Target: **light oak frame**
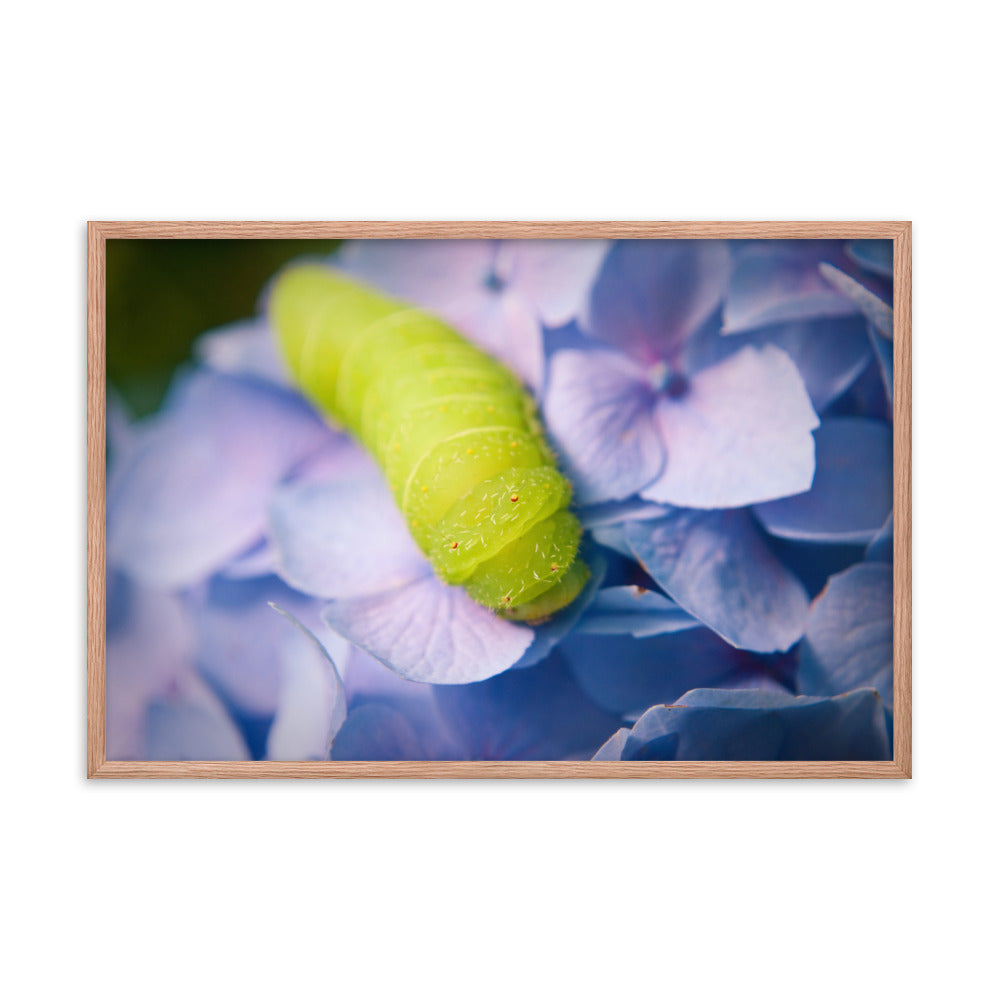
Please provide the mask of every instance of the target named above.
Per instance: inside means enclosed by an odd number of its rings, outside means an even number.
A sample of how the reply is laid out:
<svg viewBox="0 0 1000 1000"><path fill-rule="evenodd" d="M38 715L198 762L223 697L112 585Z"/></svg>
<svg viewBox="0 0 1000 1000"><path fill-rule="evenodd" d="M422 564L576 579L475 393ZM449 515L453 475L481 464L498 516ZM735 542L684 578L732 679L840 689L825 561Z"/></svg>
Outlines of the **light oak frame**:
<svg viewBox="0 0 1000 1000"><path fill-rule="evenodd" d="M552 778L907 778L912 776L912 616L911 495L912 413L911 359L912 319L911 222L89 222L88 227L87 323L87 587L87 777L344 778ZM106 619L105 554L105 246L108 239L279 239L427 238L858 239L893 239L894 246L894 754L891 762L401 762L157 762L107 761L105 731L105 653Z"/></svg>

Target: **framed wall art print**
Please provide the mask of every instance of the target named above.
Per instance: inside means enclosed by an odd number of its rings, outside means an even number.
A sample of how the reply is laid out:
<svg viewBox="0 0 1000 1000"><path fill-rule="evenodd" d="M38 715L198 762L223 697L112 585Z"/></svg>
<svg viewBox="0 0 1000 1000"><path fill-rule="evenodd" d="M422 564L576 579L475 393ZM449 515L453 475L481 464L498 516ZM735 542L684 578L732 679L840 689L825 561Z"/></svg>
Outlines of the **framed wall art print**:
<svg viewBox="0 0 1000 1000"><path fill-rule="evenodd" d="M88 775L100 777L905 777L911 774L910 463L910 223L323 223L91 222L88 255Z"/></svg>

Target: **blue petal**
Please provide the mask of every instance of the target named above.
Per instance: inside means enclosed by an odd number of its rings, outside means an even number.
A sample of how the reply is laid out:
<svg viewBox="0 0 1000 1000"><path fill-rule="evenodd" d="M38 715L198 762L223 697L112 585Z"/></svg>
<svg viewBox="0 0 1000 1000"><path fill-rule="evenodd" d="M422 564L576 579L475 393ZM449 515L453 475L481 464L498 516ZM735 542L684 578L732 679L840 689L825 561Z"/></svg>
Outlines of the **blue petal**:
<svg viewBox="0 0 1000 1000"><path fill-rule="evenodd" d="M611 587L600 591L586 611L577 631L581 633L604 635L629 635L640 638L697 627L700 623L671 600L657 593L638 586L627 586Z"/></svg>
<svg viewBox="0 0 1000 1000"><path fill-rule="evenodd" d="M806 694L837 694L859 687L874 687L891 709L893 694L893 574L891 566L881 563L860 563L831 578L825 590L814 603L800 652L799 689Z"/></svg>
<svg viewBox="0 0 1000 1000"><path fill-rule="evenodd" d="M216 699L204 690L195 696L170 695L151 704L146 719L147 759L158 761L245 760L250 756L237 727Z"/></svg>
<svg viewBox="0 0 1000 1000"><path fill-rule="evenodd" d="M871 562L878 562L892 564L894 555L894 537L893 516L891 512L876 536L872 540L866 549L865 560Z"/></svg>
<svg viewBox="0 0 1000 1000"><path fill-rule="evenodd" d="M835 698L806 698L771 691L693 690L672 706L656 706L644 714L628 735L622 748L620 736L608 753L618 752L622 760L884 760L892 758L883 704L874 690L860 690Z"/></svg>
<svg viewBox="0 0 1000 1000"><path fill-rule="evenodd" d="M729 250L724 241L665 240L625 240L615 244L606 259L593 290L589 326L595 337L620 348L645 363L673 359L689 337L716 311L721 302L731 266Z"/></svg>
<svg viewBox="0 0 1000 1000"><path fill-rule="evenodd" d="M886 727L886 715L883 703L876 691L869 689L860 689L832 698L813 698L791 695L785 692L700 690L688 692L677 705L710 710L757 709L777 713L783 728L783 741L778 759L822 760L827 759L890 759L891 748Z"/></svg>
<svg viewBox="0 0 1000 1000"><path fill-rule="evenodd" d="M515 372L525 384L537 394L543 384L545 359L540 321L528 302L512 292L496 293L483 289L464 298L453 306L446 317L467 338Z"/></svg>
<svg viewBox="0 0 1000 1000"><path fill-rule="evenodd" d="M663 506L635 497L628 500L599 504L582 508L578 512L578 517L586 530L608 524L621 524L634 520L651 520L662 516Z"/></svg>
<svg viewBox="0 0 1000 1000"><path fill-rule="evenodd" d="M674 601L737 647L760 652L785 651L804 634L809 602L802 584L772 555L752 517L744 510L721 512L677 511L657 521L632 522L627 529L629 542L644 568Z"/></svg>
<svg viewBox="0 0 1000 1000"><path fill-rule="evenodd" d="M123 458L136 441L136 426L130 415L128 408L112 386L107 390L106 403L106 436L108 468L110 472Z"/></svg>
<svg viewBox="0 0 1000 1000"><path fill-rule="evenodd" d="M344 482L356 479L375 478L381 475L370 456L350 438L343 434L336 433L331 435L321 448L297 466L294 473L294 481L297 487L304 488L307 483L337 481ZM279 573L279 554L272 538L266 536L228 562L219 570L220 574L232 579L247 579ZM282 494L280 486L276 494L279 498Z"/></svg>
<svg viewBox="0 0 1000 1000"><path fill-rule="evenodd" d="M278 602L306 622L309 628L323 627L318 615L321 604L291 590L274 576L239 581L216 576L202 593L190 598L191 613L196 632L198 665L203 676L243 715L272 716L279 703L282 685L281 655L290 627L270 606L269 602Z"/></svg>
<svg viewBox="0 0 1000 1000"><path fill-rule="evenodd" d="M149 705L173 692L205 687L195 673L195 637L188 610L177 596L138 585L120 572L109 577L106 655L107 691L107 757L112 760L147 759L146 724Z"/></svg>
<svg viewBox="0 0 1000 1000"><path fill-rule="evenodd" d="M868 324L870 339L877 358L888 401L892 403L894 396L894 368L893 341L887 339L878 333L872 324Z"/></svg>
<svg viewBox="0 0 1000 1000"><path fill-rule="evenodd" d="M590 536L599 545L629 559L633 558L633 554L627 539L625 522L617 524L608 524L600 525L590 529Z"/></svg>
<svg viewBox="0 0 1000 1000"><path fill-rule="evenodd" d="M403 717L405 724L396 723L406 732L415 736L423 759L459 759L460 755L452 740L445 731L433 694L435 686L406 680L357 647L350 647L350 653L345 660L347 667L345 681L349 708L352 712L362 706L375 704L389 708Z"/></svg>
<svg viewBox="0 0 1000 1000"><path fill-rule="evenodd" d="M219 574L233 580L252 579L272 575L276 572L276 552L269 538L261 538L248 549L235 557L219 570Z"/></svg>
<svg viewBox="0 0 1000 1000"><path fill-rule="evenodd" d="M893 278L893 240L857 240L851 242L847 248L847 252L851 259L865 270L884 278Z"/></svg>
<svg viewBox="0 0 1000 1000"><path fill-rule="evenodd" d="M769 535L769 547L781 563L803 583L811 600L823 590L829 577L850 567L864 558L864 547L860 545L791 540Z"/></svg>
<svg viewBox="0 0 1000 1000"><path fill-rule="evenodd" d="M482 288L491 272L498 248L495 242L484 240L357 240L344 245L336 257L337 267L377 287L409 301L446 315L451 306L471 291Z"/></svg>
<svg viewBox="0 0 1000 1000"><path fill-rule="evenodd" d="M802 492L811 487L815 466L814 443L811 431L820 424L795 364L783 351L769 345L762 348L749 347L692 377L687 393L677 398L663 397L655 412L667 454L666 468L657 480L641 489L642 497L662 503L695 508L737 507Z"/></svg>
<svg viewBox="0 0 1000 1000"><path fill-rule="evenodd" d="M577 756L590 757L617 727L618 720L589 701L580 690L557 654L543 663L526 670L511 671L479 684L435 688L434 695L444 719L466 758L474 760L559 760Z"/></svg>
<svg viewBox="0 0 1000 1000"><path fill-rule="evenodd" d="M885 377L880 363L873 353L870 364L850 388L824 411L824 418L835 417L864 417L889 423L893 420L892 406L887 395Z"/></svg>
<svg viewBox="0 0 1000 1000"><path fill-rule="evenodd" d="M724 332L737 333L774 324L821 318L840 317L856 313L859 309L854 302L822 280L818 267L821 260L828 255L840 260L837 245L819 241L805 241L795 246L768 241L746 247L740 254L728 288L724 312Z"/></svg>
<svg viewBox="0 0 1000 1000"><path fill-rule="evenodd" d="M755 513L770 533L780 537L799 540L863 544L870 541L883 524L892 507L892 428L881 422L857 418L827 419L815 433L817 470L812 488L806 493L755 506Z"/></svg>
<svg viewBox="0 0 1000 1000"><path fill-rule="evenodd" d="M782 350L791 357L802 378L815 410L818 414L853 384L869 364L872 351L864 319L859 317L805 321L776 325L730 337L711 332L692 340L684 359L689 371L696 372L731 356L747 345L759 347L770 344Z"/></svg>
<svg viewBox="0 0 1000 1000"><path fill-rule="evenodd" d="M278 351L274 334L266 320L260 318L233 323L210 331L200 336L193 348L197 358L220 373L256 378L283 386L291 386L292 382Z"/></svg>
<svg viewBox="0 0 1000 1000"><path fill-rule="evenodd" d="M391 706L378 704L366 704L351 710L333 742L331 759L341 761L364 761L425 760L431 757L415 730L403 713Z"/></svg>
<svg viewBox="0 0 1000 1000"><path fill-rule="evenodd" d="M390 702L409 711L413 703L420 702L426 704L432 703L432 686L406 680L357 647L348 645L348 654L343 660L345 668L342 673L350 707L374 700Z"/></svg>
<svg viewBox="0 0 1000 1000"><path fill-rule="evenodd" d="M531 644L533 634L531 629L502 620L488 609L477 604L459 587L447 586L431 574L428 566L428 576L394 590L362 597L335 600L324 609L324 618L331 628L407 679L438 684L463 684L486 679L512 666Z"/></svg>
<svg viewBox="0 0 1000 1000"><path fill-rule="evenodd" d="M117 465L108 483L108 560L139 580L164 587L186 586L202 579L257 541L265 533L267 501L276 485L331 435L302 399L261 384L203 372L191 378L172 398L168 409L140 433L141 440Z"/></svg>
<svg viewBox="0 0 1000 1000"><path fill-rule="evenodd" d="M345 690L332 659L318 639L297 619L276 608L286 619L286 631L276 656L281 672L281 695L267 741L267 758L273 760L322 760L328 757L333 739L347 717L347 703Z"/></svg>
<svg viewBox="0 0 1000 1000"><path fill-rule="evenodd" d="M588 302L591 288L611 244L603 240L529 240L503 241L498 251L496 267L505 277L511 289L524 299L548 327L562 326L582 314Z"/></svg>
<svg viewBox="0 0 1000 1000"><path fill-rule="evenodd" d="M313 595L326 598L351 598L392 590L430 574L430 565L415 544L382 477L377 473L355 477L290 484L277 492L271 505L271 530L278 557L279 572L293 587Z"/></svg>
<svg viewBox="0 0 1000 1000"><path fill-rule="evenodd" d="M636 497L630 500L600 504L584 508L577 513L584 529L598 544L614 551L630 560L634 555L627 540L625 531L627 523L633 520L651 520L661 517L666 509L662 506Z"/></svg>
<svg viewBox="0 0 1000 1000"><path fill-rule="evenodd" d="M658 476L663 466L664 449L654 415L655 394L645 379L641 369L623 355L603 350L588 352L567 350L558 352L551 361L545 412L548 431L563 457L568 474L575 484L578 503L589 504L629 497Z"/></svg>
<svg viewBox="0 0 1000 1000"><path fill-rule="evenodd" d="M630 732L629 728L620 728L601 747L593 757L592 760L597 761L620 761Z"/></svg>
<svg viewBox="0 0 1000 1000"><path fill-rule="evenodd" d="M699 627L638 640L627 636L579 635L566 639L560 648L581 688L594 702L619 715L640 713L651 704L671 702L693 687L726 685L747 674L757 678L766 672L752 658L734 649L708 629Z"/></svg>
<svg viewBox="0 0 1000 1000"><path fill-rule="evenodd" d="M834 266L827 263L820 263L819 270L825 280L843 295L853 301L857 307L868 319L882 336L889 339L893 338L893 308L884 302L875 294L859 282Z"/></svg>

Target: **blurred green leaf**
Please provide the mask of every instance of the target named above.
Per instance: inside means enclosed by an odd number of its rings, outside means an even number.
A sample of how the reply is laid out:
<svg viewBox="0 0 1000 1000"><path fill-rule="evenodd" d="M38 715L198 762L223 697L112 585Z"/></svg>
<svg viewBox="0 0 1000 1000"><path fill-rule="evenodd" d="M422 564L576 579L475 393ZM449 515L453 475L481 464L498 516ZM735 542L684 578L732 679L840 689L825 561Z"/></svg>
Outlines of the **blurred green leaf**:
<svg viewBox="0 0 1000 1000"><path fill-rule="evenodd" d="M107 371L109 387L117 392L133 417L148 414L158 407L176 368L191 357L191 346L196 337L208 329L253 315L261 292L269 278L289 260L304 256L325 256L335 249L339 241L289 240L112 240L107 241Z"/></svg>

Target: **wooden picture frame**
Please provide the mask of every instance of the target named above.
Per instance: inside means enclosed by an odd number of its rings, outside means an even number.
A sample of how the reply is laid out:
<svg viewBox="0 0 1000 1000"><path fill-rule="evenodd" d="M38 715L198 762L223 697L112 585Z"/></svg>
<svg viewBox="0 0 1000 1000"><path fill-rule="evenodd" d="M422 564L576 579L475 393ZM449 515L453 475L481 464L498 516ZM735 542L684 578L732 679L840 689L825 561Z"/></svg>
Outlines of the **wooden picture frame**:
<svg viewBox="0 0 1000 1000"><path fill-rule="evenodd" d="M206 777L243 778L415 778L544 778L748 778L900 778L912 775L911 660L912 629L911 610L911 222L191 222L89 222L88 229L87 328L87 481L88 485L87 616L87 777L117 778ZM884 762L548 762L186 762L108 761L105 751L105 653L106 607L105 578L105 272L106 240L424 238L502 238L783 239L876 239L893 241L894 300L893 505L894 516L893 637L894 699L893 760Z"/></svg>

